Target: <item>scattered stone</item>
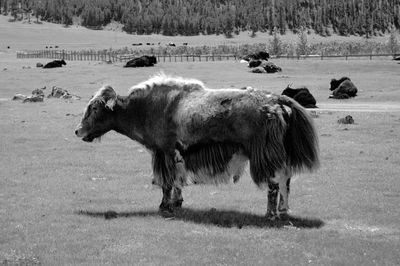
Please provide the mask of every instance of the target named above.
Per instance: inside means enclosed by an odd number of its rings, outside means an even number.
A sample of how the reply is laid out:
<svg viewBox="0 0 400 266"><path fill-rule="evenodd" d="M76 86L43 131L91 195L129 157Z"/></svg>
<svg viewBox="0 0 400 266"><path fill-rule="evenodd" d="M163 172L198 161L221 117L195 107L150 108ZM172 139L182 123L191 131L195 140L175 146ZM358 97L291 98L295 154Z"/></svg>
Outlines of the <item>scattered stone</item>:
<svg viewBox="0 0 400 266"><path fill-rule="evenodd" d="M13 96L12 100L15 100L13 101L18 100L26 100L24 99L28 98L28 96L21 94L17 94Z"/></svg>
<svg viewBox="0 0 400 266"><path fill-rule="evenodd" d="M49 98L54 98L71 99L77 99L77 100L81 99L81 97L76 95L71 94L66 90L56 86L53 86L51 93L46 97Z"/></svg>
<svg viewBox="0 0 400 266"><path fill-rule="evenodd" d="M44 101L44 97L38 96L31 96L27 97L24 101L23 99L23 103L30 102L42 102Z"/></svg>
<svg viewBox="0 0 400 266"><path fill-rule="evenodd" d="M340 118L337 122L340 124L354 124L354 120L352 116L348 115L346 117L342 118Z"/></svg>
<svg viewBox="0 0 400 266"><path fill-rule="evenodd" d="M35 89L32 91L32 95L23 100L23 103L30 102L43 102L44 98L44 94L43 89L45 89L45 87L41 89Z"/></svg>

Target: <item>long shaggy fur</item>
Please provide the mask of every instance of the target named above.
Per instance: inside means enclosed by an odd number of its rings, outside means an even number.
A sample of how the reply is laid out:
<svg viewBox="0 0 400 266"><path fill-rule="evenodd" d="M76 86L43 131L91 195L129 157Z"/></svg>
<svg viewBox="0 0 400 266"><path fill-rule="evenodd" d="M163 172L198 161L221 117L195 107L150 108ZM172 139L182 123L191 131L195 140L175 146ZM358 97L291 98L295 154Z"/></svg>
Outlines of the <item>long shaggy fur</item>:
<svg viewBox="0 0 400 266"><path fill-rule="evenodd" d="M313 169L318 166L318 139L311 119L303 108L290 98L251 88L235 89L209 89L199 80L171 77L163 74L159 74L144 82L132 87L127 97L116 96L111 87L106 86L99 91L90 104L101 103L103 108L84 119L77 135L90 139L104 134L110 130L114 130L139 142L152 152L155 182L165 188L176 186L177 179L186 175L195 183L219 183L238 179L248 161L252 178L257 185L270 184L276 173L282 171L294 173ZM84 120L96 121L95 135L90 128L94 125L87 124ZM182 158L182 162L177 162L177 154Z"/></svg>

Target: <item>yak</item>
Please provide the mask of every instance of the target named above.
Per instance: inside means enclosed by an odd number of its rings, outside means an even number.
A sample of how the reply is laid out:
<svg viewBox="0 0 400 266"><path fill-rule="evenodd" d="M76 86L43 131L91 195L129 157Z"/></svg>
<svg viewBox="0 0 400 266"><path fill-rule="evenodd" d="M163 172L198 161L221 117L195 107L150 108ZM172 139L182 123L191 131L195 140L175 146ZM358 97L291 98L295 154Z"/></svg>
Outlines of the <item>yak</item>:
<svg viewBox="0 0 400 266"><path fill-rule="evenodd" d="M249 163L251 177L257 186L268 190L267 219L287 217L290 179L293 174L308 170L314 170L318 165L318 138L311 118L304 108L287 96L275 95L269 92L248 87L241 89L209 89L199 80L158 74L150 79L132 87L127 96L117 95L114 89L108 85L100 88L87 105L82 119L75 131L76 136L86 142L90 142L113 130L142 144L152 154L153 181L162 188L163 197L159 208L161 213L171 213L183 205L182 188L189 183L195 184L208 183L218 184L238 180L243 173L245 166Z"/></svg>
<svg viewBox="0 0 400 266"><path fill-rule="evenodd" d="M248 67L251 68L253 68L252 72L255 73L272 73L281 72L282 70L280 67L273 63L265 60L251 60L249 63Z"/></svg>
<svg viewBox="0 0 400 266"><path fill-rule="evenodd" d="M127 62L124 67L145 67L154 66L157 62L157 60L155 56L149 56L145 55L137 58L135 58Z"/></svg>
<svg viewBox="0 0 400 266"><path fill-rule="evenodd" d="M351 97L355 97L356 96L358 91L356 87L350 79L351 78L345 77L343 77L338 80L334 79L331 80L330 85L330 89L332 93L329 97L329 98L340 99L347 99Z"/></svg>
<svg viewBox="0 0 400 266"><path fill-rule="evenodd" d="M43 68L51 68L62 67L62 65L66 65L66 63L64 59L60 60L55 60L44 65Z"/></svg>
<svg viewBox="0 0 400 266"><path fill-rule="evenodd" d="M316 100L314 97L306 87L295 88L291 88L289 84L282 92L282 95L285 95L295 100L301 105L306 108L317 108L316 104Z"/></svg>
<svg viewBox="0 0 400 266"><path fill-rule="evenodd" d="M269 53L264 51L260 51L255 53L246 55L247 56L242 57L242 60L249 62L252 60L265 60L267 61L270 57Z"/></svg>

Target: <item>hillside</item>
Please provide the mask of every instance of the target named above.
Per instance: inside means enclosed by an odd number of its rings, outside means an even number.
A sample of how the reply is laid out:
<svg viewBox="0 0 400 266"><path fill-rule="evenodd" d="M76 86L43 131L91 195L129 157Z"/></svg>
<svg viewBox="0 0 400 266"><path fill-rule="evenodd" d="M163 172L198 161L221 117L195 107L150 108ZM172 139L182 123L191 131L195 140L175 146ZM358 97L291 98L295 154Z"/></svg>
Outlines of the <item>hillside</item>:
<svg viewBox="0 0 400 266"><path fill-rule="evenodd" d="M76 0L43 0L39 1L29 0L20 1L12 0L1 0L0 5L0 13L13 16L17 19L23 16L33 20L53 22L71 26L77 19L83 26L99 29L113 21L117 21L123 25L124 31L137 34L160 34L168 36L182 35L190 36L203 34L207 35L220 34L231 37L244 31L249 31L253 34L260 32L272 32L275 28L282 34L289 32L297 32L301 29L310 29L322 36L329 36L334 33L344 36L350 35L375 36L389 32L394 27L398 29L400 25L400 4L398 0L338 0L298 0L294 1L278 0L206 0L202 1L192 0L91 0L84 1Z"/></svg>
<svg viewBox="0 0 400 266"><path fill-rule="evenodd" d="M113 30L91 30L84 27L76 25L67 27L59 24L44 22L40 24L24 21L9 22L10 17L0 15L0 52L14 52L18 50L31 49L45 49L46 46L57 46L61 49L77 50L84 49L107 49L111 48L116 49L125 47L134 48L133 43L154 43L157 47L159 42L161 46L165 46L169 42L173 42L180 46L185 42L192 46L217 46L222 44L233 45L253 44L262 43L269 43L273 37L267 33L258 33L253 38L250 32L242 32L232 38L227 38L223 35L174 36L164 36L160 34L138 35L132 34L128 34L114 25L104 28ZM314 44L338 42L365 42L365 38L358 36L351 36L347 37L335 35L326 38L316 34L309 34L307 38L309 44ZM288 33L280 37L283 43L290 43L295 44L298 40L298 36L292 33ZM369 42L383 43L387 41L388 35L370 38ZM10 49L6 48L10 45Z"/></svg>

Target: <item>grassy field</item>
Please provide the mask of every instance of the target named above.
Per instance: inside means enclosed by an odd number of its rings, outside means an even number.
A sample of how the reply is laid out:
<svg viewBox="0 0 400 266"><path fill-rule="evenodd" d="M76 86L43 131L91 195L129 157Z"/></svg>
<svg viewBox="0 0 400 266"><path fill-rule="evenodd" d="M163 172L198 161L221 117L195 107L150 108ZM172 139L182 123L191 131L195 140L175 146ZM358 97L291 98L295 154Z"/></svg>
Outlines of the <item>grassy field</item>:
<svg viewBox="0 0 400 266"><path fill-rule="evenodd" d="M389 265L400 265L400 181L398 177L400 170L400 110L395 106L400 106L399 65L389 60L274 60L284 72L269 75L249 73L245 65L234 62L159 63L155 68L124 69L121 64L108 64L92 62L67 62L67 66L59 69L35 69L36 62L45 60L16 60L13 51L0 51L0 264L43 265ZM247 170L240 183L223 186L192 186L184 189L183 210L171 218L163 218L157 211L161 198L161 190L151 185L150 156L142 146L116 133L108 133L100 143L85 143L74 136L74 130L91 95L103 84L110 84L121 94L126 94L129 87L159 71L176 75L201 79L208 86L214 88L251 86L279 93L289 83L308 86L320 105L315 121L320 139L321 167L317 172L293 177L290 201L292 217L286 222L267 222L264 218L266 207L266 192L260 190L252 183ZM23 103L10 100L15 93L29 94L33 89L46 86L46 95L53 85L83 97L79 100L45 99L43 103ZM359 89L359 96L348 101L336 101L328 99L330 78L349 75ZM361 107L350 111L329 111L325 107L342 105ZM356 122L352 125L338 125L337 119L351 114ZM379 106L382 111L373 110L372 106Z"/></svg>

